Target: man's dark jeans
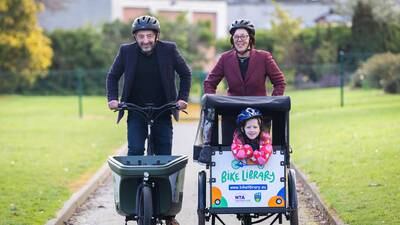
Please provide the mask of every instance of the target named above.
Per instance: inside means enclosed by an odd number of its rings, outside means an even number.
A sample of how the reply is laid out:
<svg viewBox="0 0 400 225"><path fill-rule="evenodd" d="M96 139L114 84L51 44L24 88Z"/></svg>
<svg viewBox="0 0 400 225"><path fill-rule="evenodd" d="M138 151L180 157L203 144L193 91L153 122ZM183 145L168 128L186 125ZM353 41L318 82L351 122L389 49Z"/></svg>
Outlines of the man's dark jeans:
<svg viewBox="0 0 400 225"><path fill-rule="evenodd" d="M136 112L128 112L127 127L128 151L128 156L133 155L144 155L144 148L145 140L147 136L147 123L143 117ZM171 114L167 114L161 116L156 120L154 122L151 133L153 141L153 152L157 155L171 155L172 141L172 134L173 136Z"/></svg>

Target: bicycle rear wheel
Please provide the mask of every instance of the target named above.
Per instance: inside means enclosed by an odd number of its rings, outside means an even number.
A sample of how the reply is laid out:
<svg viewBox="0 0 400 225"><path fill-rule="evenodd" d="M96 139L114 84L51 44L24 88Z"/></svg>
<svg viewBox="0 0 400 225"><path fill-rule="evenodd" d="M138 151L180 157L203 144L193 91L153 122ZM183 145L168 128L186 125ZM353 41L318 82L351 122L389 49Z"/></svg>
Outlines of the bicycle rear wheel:
<svg viewBox="0 0 400 225"><path fill-rule="evenodd" d="M297 225L299 224L298 213L298 203L296 185L296 178L295 171L292 169L290 169L288 175L289 196L289 201L290 207L292 210L290 213L290 218L289 216L290 221L290 225Z"/></svg>
<svg viewBox="0 0 400 225"><path fill-rule="evenodd" d="M251 217L248 215L246 215L242 217L241 221L241 225L251 225L252 224L251 221Z"/></svg>
<svg viewBox="0 0 400 225"><path fill-rule="evenodd" d="M138 218L138 225L152 225L153 205L151 188L148 186L144 185L142 188L139 198Z"/></svg>
<svg viewBox="0 0 400 225"><path fill-rule="evenodd" d="M206 174L204 170L198 173L198 206L197 210L198 218L198 225L205 225L205 218L206 198Z"/></svg>

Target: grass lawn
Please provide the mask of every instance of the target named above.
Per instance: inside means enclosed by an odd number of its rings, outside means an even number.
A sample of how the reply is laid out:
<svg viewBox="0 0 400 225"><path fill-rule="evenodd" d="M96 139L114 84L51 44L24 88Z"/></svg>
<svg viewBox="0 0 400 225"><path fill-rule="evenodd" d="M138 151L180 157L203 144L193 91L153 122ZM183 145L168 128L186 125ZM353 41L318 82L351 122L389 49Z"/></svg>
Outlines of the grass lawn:
<svg viewBox="0 0 400 225"><path fill-rule="evenodd" d="M400 95L386 95L379 91L355 91L345 90L345 105L342 109L339 105L339 89L326 89L322 90L296 91L288 93L292 99L291 128L291 142L294 152L293 159L296 165L318 186L324 200L328 205L336 210L345 223L353 225L400 224L400 111Z"/></svg>
<svg viewBox="0 0 400 225"><path fill-rule="evenodd" d="M345 107L339 107L339 89L325 89L321 90L294 91L287 93L292 99L291 126L291 144L294 150L293 160L318 186L323 198L328 205L336 210L345 222L352 225L400 224L400 158L400 95L385 95L378 91L345 91ZM77 97L46 97L0 96L0 225L43 224L55 215L72 193L105 162L107 156L112 154L116 149L125 143L125 123L115 124L115 114L106 109L106 101L104 97L85 97L83 102L84 108L84 118L78 118ZM190 115L198 116L197 108L191 106Z"/></svg>
<svg viewBox="0 0 400 225"><path fill-rule="evenodd" d="M44 224L48 219L52 218L74 191L103 164L108 156L125 143L125 122L117 126L115 122L116 114L107 110L105 97L83 97L84 116L81 120L78 116L77 97L36 97L14 96L0 96L0 217L0 225Z"/></svg>

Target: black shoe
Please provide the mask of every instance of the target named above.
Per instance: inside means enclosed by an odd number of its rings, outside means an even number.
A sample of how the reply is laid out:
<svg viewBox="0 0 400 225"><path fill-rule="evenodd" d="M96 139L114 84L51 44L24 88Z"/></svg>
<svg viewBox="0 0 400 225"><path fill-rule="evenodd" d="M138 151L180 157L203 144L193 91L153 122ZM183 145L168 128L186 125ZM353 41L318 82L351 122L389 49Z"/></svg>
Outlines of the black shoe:
<svg viewBox="0 0 400 225"><path fill-rule="evenodd" d="M181 225L179 223L175 218L171 217L172 218L168 218L166 221L166 225Z"/></svg>

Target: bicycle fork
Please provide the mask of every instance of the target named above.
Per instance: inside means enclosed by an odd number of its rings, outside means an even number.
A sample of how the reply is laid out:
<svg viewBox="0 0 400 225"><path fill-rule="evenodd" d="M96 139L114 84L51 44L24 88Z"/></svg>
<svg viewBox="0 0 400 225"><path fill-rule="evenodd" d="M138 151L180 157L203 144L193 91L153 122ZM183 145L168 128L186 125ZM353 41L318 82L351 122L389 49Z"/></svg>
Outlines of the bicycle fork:
<svg viewBox="0 0 400 225"><path fill-rule="evenodd" d="M154 185L154 183L150 182L149 179L149 173L144 171L143 176L143 181L138 187L136 195L136 216L135 220L137 221L139 225L149 225L153 224L153 211L152 192Z"/></svg>

